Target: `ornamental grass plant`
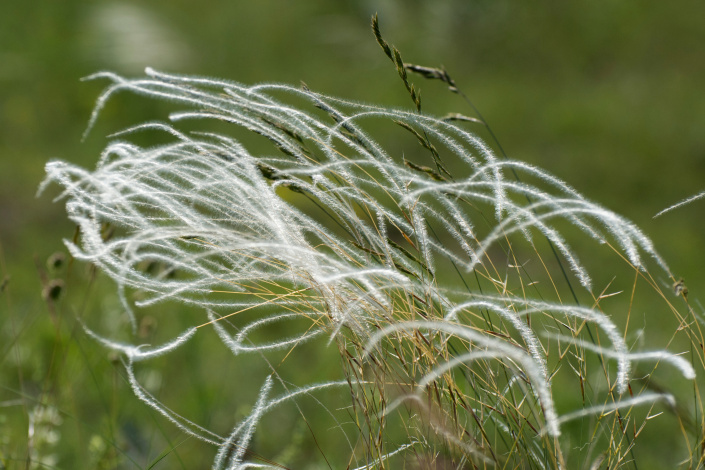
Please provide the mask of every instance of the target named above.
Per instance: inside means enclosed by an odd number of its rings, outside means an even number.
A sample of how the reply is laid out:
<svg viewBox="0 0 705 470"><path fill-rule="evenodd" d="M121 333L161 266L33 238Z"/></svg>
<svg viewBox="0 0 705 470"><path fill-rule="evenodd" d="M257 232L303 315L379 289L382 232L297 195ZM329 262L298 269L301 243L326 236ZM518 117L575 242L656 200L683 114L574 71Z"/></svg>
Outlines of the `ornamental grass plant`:
<svg viewBox="0 0 705 470"><path fill-rule="evenodd" d="M147 68L144 77L128 78L107 71L87 78L109 82L90 119L88 133L106 104L122 91L174 104L167 120L142 123L114 134L92 171L59 160L48 163L43 188L58 183L69 218L79 227L79 236L65 243L72 257L96 267L115 282L122 309L79 318L84 331L120 360L135 396L189 437L212 445L212 468L524 468L528 469L639 468L641 433L662 425L680 434L676 460L689 469L702 466L704 422L698 382L703 375L702 318L688 303L687 291L645 234L628 219L588 199L545 170L506 156L497 142L485 143L476 133L490 128L480 114L425 115L419 91L410 75L439 81L474 109L445 70L404 63L399 51L384 40L375 17L372 26L378 43L394 65L413 103L409 109L395 109L326 96L308 88L271 83L245 85L225 80L169 74ZM223 414L209 426L189 416L150 389L140 372L152 362L185 356L198 340L219 343L229 362L265 371L231 387L256 389L239 420ZM656 349L642 343L647 330L629 325L632 311L644 308L652 315L671 316L674 326L669 343ZM167 325L175 304L189 310L188 325L157 344L142 344L138 337L148 315ZM285 373L294 361L311 361L312 355L330 356L341 365L327 379L301 383ZM277 416L291 416L305 425L299 435L277 429ZM157 134L164 143L146 146L138 143L144 133ZM126 318L125 327L106 327L105 314ZM400 146L385 145L391 135Z"/></svg>

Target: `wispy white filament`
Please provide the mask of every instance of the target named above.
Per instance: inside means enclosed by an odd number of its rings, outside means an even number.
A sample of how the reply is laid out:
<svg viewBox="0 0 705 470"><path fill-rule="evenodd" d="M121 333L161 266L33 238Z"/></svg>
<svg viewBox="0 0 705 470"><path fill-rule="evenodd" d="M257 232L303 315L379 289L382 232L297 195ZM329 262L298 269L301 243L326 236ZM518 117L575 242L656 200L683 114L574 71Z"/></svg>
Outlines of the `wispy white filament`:
<svg viewBox="0 0 705 470"><path fill-rule="evenodd" d="M664 351L642 351L634 353L625 353L598 346L578 338L574 338L562 335L545 335L553 339L564 341L578 346L581 348L591 351L609 358L622 359L634 362L646 361L653 362L657 362L662 361L670 364L680 371L684 378L690 380L695 379L696 375L693 367L687 360L680 356Z"/></svg>
<svg viewBox="0 0 705 470"><path fill-rule="evenodd" d="M219 469L224 468L225 460L230 452L231 454L228 460L228 470L237 470L243 467L242 457L244 456L257 424L261 417L266 404L267 398L272 386L272 377L268 375L260 391L258 399L250 415L245 421L245 426L238 426L235 430L222 445L215 459L214 468Z"/></svg>
<svg viewBox="0 0 705 470"><path fill-rule="evenodd" d="M135 346L110 340L97 334L84 325L84 331L91 337L111 350L123 353L132 362L138 362L144 360L149 359L163 355L176 349L181 346L194 336L197 330L196 328L190 328L174 340L157 347L150 348L145 345Z"/></svg>
<svg viewBox="0 0 705 470"><path fill-rule="evenodd" d="M664 401L671 407L675 406L675 399L672 395L652 392L645 392L638 396L603 405L597 405L592 407L588 407L580 410L563 415L559 419L560 424L585 416L596 414L605 414L620 409L629 408L644 404L652 404L658 401Z"/></svg>
<svg viewBox="0 0 705 470"><path fill-rule="evenodd" d="M655 215L654 218L658 217L666 213L688 204L694 201L701 199L705 197L705 190L693 196L687 198L675 204L664 209Z"/></svg>

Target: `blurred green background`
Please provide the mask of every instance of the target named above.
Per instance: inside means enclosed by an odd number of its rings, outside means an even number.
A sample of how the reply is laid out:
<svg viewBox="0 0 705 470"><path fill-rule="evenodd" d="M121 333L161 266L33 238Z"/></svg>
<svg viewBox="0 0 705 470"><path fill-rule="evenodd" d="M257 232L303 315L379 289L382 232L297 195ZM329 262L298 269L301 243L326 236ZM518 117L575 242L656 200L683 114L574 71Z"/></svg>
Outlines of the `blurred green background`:
<svg viewBox="0 0 705 470"><path fill-rule="evenodd" d="M29 456L30 415L47 402L60 411L60 418L45 418L60 435L60 443L43 443L61 468L139 468L148 466L165 447L146 445L137 422L165 428L159 439L179 438L160 417L145 417L145 408L132 397L117 366L77 328L72 316L89 312L97 316L115 302L111 284L80 266L66 265L53 272L44 261L75 233L61 205L50 202L56 188L39 198L34 197L48 159L62 159L92 167L105 143L106 134L160 115L161 104L125 96L114 98L85 142L80 139L102 84L79 79L100 69L138 76L147 65L164 71L222 77L245 83L272 81L298 84L301 80L318 92L372 103L409 108L410 101L393 68L375 42L369 27L370 16L377 11L385 38L400 49L406 61L429 66L444 66L489 122L509 156L543 168L570 183L585 196L633 220L649 234L676 274L685 278L693 298L697 300L703 280L705 220L702 201L655 220L651 217L662 209L705 188L705 3L616 0L541 3L491 0L229 1L94 1L6 0L0 9L0 163L0 311L0 460L9 468L23 468ZM427 113L473 112L439 84L412 77L421 88ZM213 456L209 447L187 441L157 465L204 468ZM227 394L216 384L205 386L195 377L185 378L185 400L193 400L194 416L213 419L205 403ZM42 299L42 291L54 276L65 280L65 291L57 302ZM167 362L160 367L178 373L180 365ZM338 364L322 361L320 371ZM674 463L665 455L663 465Z"/></svg>

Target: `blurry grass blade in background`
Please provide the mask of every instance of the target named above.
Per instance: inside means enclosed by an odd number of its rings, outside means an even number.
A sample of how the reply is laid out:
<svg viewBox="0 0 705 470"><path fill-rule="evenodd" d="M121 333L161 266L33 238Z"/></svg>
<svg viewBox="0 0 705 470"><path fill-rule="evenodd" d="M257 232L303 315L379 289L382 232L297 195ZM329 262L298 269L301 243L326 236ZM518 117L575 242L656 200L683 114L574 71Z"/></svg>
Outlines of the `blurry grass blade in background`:
<svg viewBox="0 0 705 470"><path fill-rule="evenodd" d="M47 164L46 184L59 183L70 219L80 227L80 240L65 242L73 257L94 264L115 281L135 331L142 310L174 300L192 308L191 326L156 346L140 346L118 339L123 333L86 326L87 333L109 349L125 355L130 383L137 396L184 431L216 446L215 468L242 468L261 464L245 461L260 434L277 431L267 416L288 406L310 431L309 458L324 461L331 467L398 468L405 462L439 459L460 468L469 464L567 469L566 462L588 463L591 453L606 451L611 465L631 458L636 436L628 430L647 421L637 407L659 407L666 394L631 388L631 363L649 358L677 368L691 381L703 364L699 347L691 368L664 351L630 351L621 324L591 289L603 276L593 277L589 258L571 249L570 238L593 238L595 250L613 251L616 262L659 292L650 271L673 278L648 238L628 220L588 200L556 177L519 161L497 159L491 148L459 124L421 113L420 95L407 79L400 53L382 39L377 27L377 39L396 66L416 107L414 112L366 105L280 84L247 85L216 79L168 74L148 69L144 77L129 79L107 71L90 77L111 82L98 100L89 129L110 97L121 90L174 103L171 123L149 122L120 133L106 148L93 172L58 160ZM134 367L187 349L205 335L219 338L233 361L261 361L265 382L232 385L255 390L252 411L224 438L222 425L217 431L182 415L140 386ZM285 375L287 368L304 347L339 356L344 366L331 377L301 386ZM581 284L592 308L564 304L553 277L559 266L543 257L537 234L548 238ZM561 437L566 420L588 415L579 425L587 453L574 452ZM400 141L421 144L420 153L406 154L378 143L379 132L398 133ZM145 148L135 143L140 132L160 133L165 143ZM348 386L350 393L325 395L330 387ZM599 331L589 342L583 331L592 323ZM101 236L106 222L116 229L112 239ZM578 384L581 391L567 401L561 395ZM505 177L507 169L522 175L524 183ZM165 272L141 268L152 263L168 266ZM156 313L169 324L169 308ZM329 345L315 339L320 333L329 335ZM683 328L695 343L700 333ZM313 399L317 407L313 412L303 401ZM656 311L673 307L664 302Z"/></svg>
<svg viewBox="0 0 705 470"><path fill-rule="evenodd" d="M178 32L145 5L118 1L120 2L108 2L92 5L86 18L84 28L84 48L88 57L99 63L126 73L138 73L147 65L169 69L182 68L192 61L192 55L187 44L180 38Z"/></svg>

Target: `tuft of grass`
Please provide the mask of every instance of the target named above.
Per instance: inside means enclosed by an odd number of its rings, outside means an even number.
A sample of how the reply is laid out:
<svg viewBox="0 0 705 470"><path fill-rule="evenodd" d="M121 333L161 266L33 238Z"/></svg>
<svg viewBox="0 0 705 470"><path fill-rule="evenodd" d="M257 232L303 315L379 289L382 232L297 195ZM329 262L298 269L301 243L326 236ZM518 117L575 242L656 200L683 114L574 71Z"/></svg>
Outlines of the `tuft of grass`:
<svg viewBox="0 0 705 470"><path fill-rule="evenodd" d="M93 171L60 161L48 162L43 187L57 182L70 219L78 225L81 237L64 241L72 258L90 263L115 281L131 334L111 329L93 319L81 319L86 334L121 357L127 380L137 398L189 436L214 446L214 468L289 467L273 458L291 454L285 441L269 456L256 446L258 436L277 431L267 419L287 407L305 423L313 455L302 457L332 468L560 468L637 467L639 436L649 420L675 419L683 432L679 458L695 468L702 460L702 407L695 378L703 369L702 333L694 311L686 304L683 313L661 289L657 277L675 278L647 236L629 220L588 199L546 171L497 153L464 125L489 127L483 117L434 117L422 113L420 95L406 71L439 80L464 97L445 70L404 63L398 50L386 42L374 17L374 36L396 69L415 106L412 112L353 102L286 85L270 83L249 86L225 80L168 74L147 68L144 77L128 78L106 71L87 78L109 80L90 119L89 131L110 98L123 91L172 102L178 107L165 122L146 122L113 135ZM140 378L140 364L185 352L199 338L217 339L238 363L261 361L268 372L261 382L234 384L259 390L248 412L226 432L198 422L163 402ZM638 284L659 300L655 310L672 313L678 323L672 341L691 350L690 362L669 351L636 349L623 319L633 308ZM157 345L138 344L144 309L169 324L169 301L187 305L193 313L189 327ZM339 355L342 366L330 379L301 384L286 375L287 366L310 346L319 354ZM663 368L694 389L695 400L688 402L656 381ZM420 151L406 155L373 136L386 130L401 142L410 138ZM620 293L604 276L628 271L628 293ZM166 143L145 147L134 143L145 132L161 134ZM605 251L614 264L593 267L588 258ZM594 242L587 255L571 247L571 240ZM328 428L317 428L311 413L327 416ZM635 374L636 363L653 364ZM625 303L610 304L615 297L628 298Z"/></svg>

